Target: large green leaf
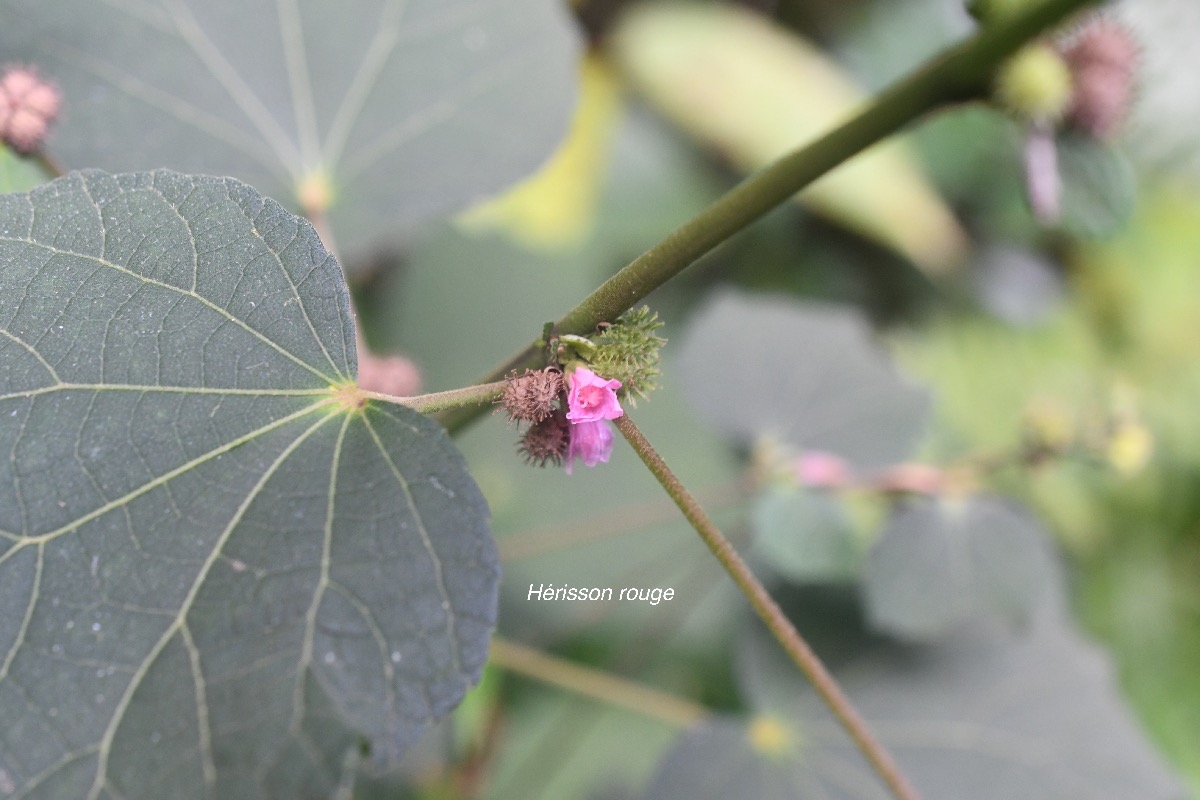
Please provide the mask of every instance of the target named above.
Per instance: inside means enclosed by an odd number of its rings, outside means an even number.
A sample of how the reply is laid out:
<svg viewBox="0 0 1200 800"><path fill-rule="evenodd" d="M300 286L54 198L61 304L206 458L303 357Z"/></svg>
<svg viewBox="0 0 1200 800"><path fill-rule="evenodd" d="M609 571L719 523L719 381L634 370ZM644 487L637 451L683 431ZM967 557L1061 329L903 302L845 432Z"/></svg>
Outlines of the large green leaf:
<svg viewBox="0 0 1200 800"><path fill-rule="evenodd" d="M354 332L344 280L309 225L237 181L160 172L119 175L76 173L26 195L0 196L0 720L0 782L24 798L322 798L352 781L351 769L365 751L379 764L392 764L425 727L455 705L480 672L494 619L498 569L484 501L442 429L408 409L360 402L354 383Z"/></svg>
<svg viewBox="0 0 1200 800"><path fill-rule="evenodd" d="M533 171L564 133L573 102L577 37L562 3L552 0L281 0L146 0L134 3L97 3L90 0L0 0L0 51L4 59L33 63L63 88L65 112L48 146L70 166L123 170L167 167L184 171L238 176L272 197L294 199L310 190L319 195L324 182L332 193L331 222L344 249L362 253L418 221L465 206Z"/></svg>

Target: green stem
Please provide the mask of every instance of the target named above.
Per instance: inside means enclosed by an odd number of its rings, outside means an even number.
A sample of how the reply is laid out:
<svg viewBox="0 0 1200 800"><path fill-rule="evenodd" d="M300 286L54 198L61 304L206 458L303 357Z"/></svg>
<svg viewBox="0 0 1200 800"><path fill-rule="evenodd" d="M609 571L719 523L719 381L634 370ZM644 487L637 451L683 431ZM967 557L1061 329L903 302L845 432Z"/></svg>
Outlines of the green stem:
<svg viewBox="0 0 1200 800"><path fill-rule="evenodd" d="M467 408L482 410L495 401L501 394L505 385L505 381L499 381L439 392L405 397L395 396L373 391L361 390L361 396L411 408L421 413L428 414L445 410Z"/></svg>
<svg viewBox="0 0 1200 800"><path fill-rule="evenodd" d="M986 97L994 68L1024 44L1074 12L1098 0L1046 0L1011 18L984 28L979 33L886 90L856 115L815 141L795 151L749 177L618 272L559 320L555 328L559 334L590 334L600 322L610 322L707 253L840 164L941 106ZM485 377L485 381L498 380L512 371L541 366L542 347L533 342ZM465 409L441 416L442 423L453 433L478 417L479 409Z"/></svg>
<svg viewBox="0 0 1200 800"><path fill-rule="evenodd" d="M738 586L790 658L809 680L897 800L917 800L918 796L886 749L877 739L823 664L736 551L679 480L626 413L613 422L676 504Z"/></svg>

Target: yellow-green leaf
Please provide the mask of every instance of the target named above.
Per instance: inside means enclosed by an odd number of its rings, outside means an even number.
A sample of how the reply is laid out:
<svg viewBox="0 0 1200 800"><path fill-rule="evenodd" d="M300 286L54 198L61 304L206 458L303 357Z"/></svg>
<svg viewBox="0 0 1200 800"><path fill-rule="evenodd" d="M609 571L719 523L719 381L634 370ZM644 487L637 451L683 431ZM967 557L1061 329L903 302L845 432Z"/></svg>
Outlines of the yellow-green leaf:
<svg viewBox="0 0 1200 800"><path fill-rule="evenodd" d="M865 100L865 94L813 46L755 14L732 5L667 3L642 4L623 16L611 39L613 57L653 104L691 134L715 148L741 170L752 171L809 142L846 118ZM899 141L888 141L862 154L812 185L798 199L823 215L904 255L929 272L943 272L959 261L968 243L964 232Z"/></svg>

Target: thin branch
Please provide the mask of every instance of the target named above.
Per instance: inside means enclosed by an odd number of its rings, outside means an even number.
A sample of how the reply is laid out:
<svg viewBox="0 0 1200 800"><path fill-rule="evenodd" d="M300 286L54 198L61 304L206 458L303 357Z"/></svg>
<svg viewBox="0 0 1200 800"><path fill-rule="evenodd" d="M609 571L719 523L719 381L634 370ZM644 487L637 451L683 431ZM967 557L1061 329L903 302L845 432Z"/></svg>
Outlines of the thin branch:
<svg viewBox="0 0 1200 800"><path fill-rule="evenodd" d="M421 413L428 414L448 409L467 408L478 408L483 409L492 404L501 394L505 384L504 380L498 382L476 385L433 393L411 396L396 396L374 391L360 390L361 396L411 408Z"/></svg>
<svg viewBox="0 0 1200 800"><path fill-rule="evenodd" d="M492 640L489 659L498 666L600 701L625 708L675 726L686 727L708 715L708 711L704 707L670 694L597 670L582 666L494 636Z"/></svg>
<svg viewBox="0 0 1200 800"><path fill-rule="evenodd" d="M1024 44L1096 0L1045 0L1006 20L985 27L979 33L881 93L848 121L748 178L618 272L557 322L557 333L587 335L600 323L613 321L675 275L840 164L938 108L987 96L993 70ZM494 370L480 382L498 380L513 371L541 366L542 344L535 341ZM474 421L480 413L478 409L462 409L439 417L451 433Z"/></svg>
<svg viewBox="0 0 1200 800"><path fill-rule="evenodd" d="M747 598L756 612L789 656L829 707L877 773L898 800L917 800L918 795L901 772L891 755L877 739L823 664L736 551L650 444L629 416L625 414L613 421L647 467L664 488Z"/></svg>

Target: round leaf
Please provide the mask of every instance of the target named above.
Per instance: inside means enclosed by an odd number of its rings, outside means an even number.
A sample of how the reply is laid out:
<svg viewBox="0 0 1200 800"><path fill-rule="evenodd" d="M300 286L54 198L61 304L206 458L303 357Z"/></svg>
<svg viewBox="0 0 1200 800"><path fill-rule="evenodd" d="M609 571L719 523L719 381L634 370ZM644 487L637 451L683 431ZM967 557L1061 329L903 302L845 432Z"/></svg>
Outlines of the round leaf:
<svg viewBox="0 0 1200 800"><path fill-rule="evenodd" d="M0 775L26 798L240 798L326 796L347 783L364 747L381 764L393 763L430 722L448 713L480 673L494 619L498 569L484 501L441 428L406 408L359 403L354 384L354 331L344 279L308 224L238 181L161 172L132 174L75 173L26 195L0 196L0 540Z"/></svg>
<svg viewBox="0 0 1200 800"><path fill-rule="evenodd" d="M759 800L787 800L805 796L810 784L797 769L797 761L792 753L766 753L754 746L753 735L742 722L721 718L700 725L684 733L657 769L644 794L648 800L721 800L737 797Z"/></svg>
<svg viewBox="0 0 1200 800"><path fill-rule="evenodd" d="M781 488L768 491L754 502L753 515L756 551L778 574L797 581L839 580L855 576L858 566L858 553L851 524L841 504L834 497L801 489Z"/></svg>
<svg viewBox="0 0 1200 800"><path fill-rule="evenodd" d="M1066 135L1058 137L1058 163L1062 184L1062 228L1074 234L1087 237L1101 237L1113 235L1130 220L1136 205L1136 182L1131 165L1118 150L1090 138L1080 135Z"/></svg>
<svg viewBox="0 0 1200 800"><path fill-rule="evenodd" d="M842 645L840 654L827 661L842 687L924 800L1008 800L1012 798L1122 800L1135 797L1150 800L1176 800L1184 796L1182 786L1147 740L1123 700L1111 663L1095 646L1084 640L1067 619L1060 592L1046 592L1027 627L1019 631L996 620L982 620L933 645L906 646L869 637L854 606L827 602L804 591L786 599L802 632L815 628L833 636L834 647L820 639L810 640L821 654ZM780 717L799 732L800 752L793 759L793 784L805 790L792 796L853 800L890 796L819 698L761 625L750 628L739 656L740 676L753 708ZM717 754L710 754L710 764L720 764Z"/></svg>
<svg viewBox="0 0 1200 800"><path fill-rule="evenodd" d="M237 176L272 196L329 208L329 217L341 243L350 251L367 252L416 222L464 207L534 171L565 132L573 101L578 37L562 4L548 0L441 0L291 1L159 0L135 4L63 0L0 0L0 50L6 60L33 63L63 89L65 111L48 147L67 165L122 170L167 167L184 171Z"/></svg>
<svg viewBox="0 0 1200 800"><path fill-rule="evenodd" d="M700 413L723 431L749 444L761 436L779 437L801 449L821 450L840 456L860 468L879 467L908 458L919 439L929 410L929 396L900 375L873 341L867 322L852 309L723 291L695 314L680 349L679 369L688 396Z"/></svg>
<svg viewBox="0 0 1200 800"><path fill-rule="evenodd" d="M963 501L926 499L909 500L891 516L866 561L863 590L867 612L873 626L882 631L913 639L934 638L978 614L997 614L1018 622L1026 620L1048 583L1052 568L1047 538L1033 518L994 498L976 495Z"/></svg>

